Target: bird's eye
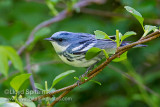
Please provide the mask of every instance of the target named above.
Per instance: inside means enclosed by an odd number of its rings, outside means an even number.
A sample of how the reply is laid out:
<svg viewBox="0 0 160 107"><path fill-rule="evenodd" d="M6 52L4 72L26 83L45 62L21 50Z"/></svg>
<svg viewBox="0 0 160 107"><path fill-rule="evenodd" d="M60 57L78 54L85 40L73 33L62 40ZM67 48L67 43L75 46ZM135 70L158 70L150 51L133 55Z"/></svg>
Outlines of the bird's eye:
<svg viewBox="0 0 160 107"><path fill-rule="evenodd" d="M61 42L62 40L62 38L57 39Z"/></svg>

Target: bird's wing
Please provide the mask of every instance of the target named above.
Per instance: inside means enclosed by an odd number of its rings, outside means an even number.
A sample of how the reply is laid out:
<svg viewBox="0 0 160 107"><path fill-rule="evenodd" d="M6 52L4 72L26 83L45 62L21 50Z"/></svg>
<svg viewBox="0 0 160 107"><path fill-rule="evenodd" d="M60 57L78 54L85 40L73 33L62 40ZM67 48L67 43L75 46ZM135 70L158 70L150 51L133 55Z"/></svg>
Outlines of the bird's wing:
<svg viewBox="0 0 160 107"><path fill-rule="evenodd" d="M108 53L110 54L114 54L116 50L117 45L116 42L106 39L97 39L97 43L93 46L101 49L105 49L107 52Z"/></svg>
<svg viewBox="0 0 160 107"><path fill-rule="evenodd" d="M97 41L95 40L97 39L92 40L94 39L90 40L92 39L89 40L85 40L78 43L72 44L72 45L68 47L67 51L69 52L67 53L76 54L78 55L79 54L84 54L91 48L95 45Z"/></svg>
<svg viewBox="0 0 160 107"><path fill-rule="evenodd" d="M80 55L78 54L85 54L90 48L95 47L102 49L104 49L110 54L114 54L114 53L116 49L116 42L110 40L104 39L97 39L96 41L92 41L92 40L85 41L81 44L77 44L79 43L71 45L68 49L67 48L68 53Z"/></svg>

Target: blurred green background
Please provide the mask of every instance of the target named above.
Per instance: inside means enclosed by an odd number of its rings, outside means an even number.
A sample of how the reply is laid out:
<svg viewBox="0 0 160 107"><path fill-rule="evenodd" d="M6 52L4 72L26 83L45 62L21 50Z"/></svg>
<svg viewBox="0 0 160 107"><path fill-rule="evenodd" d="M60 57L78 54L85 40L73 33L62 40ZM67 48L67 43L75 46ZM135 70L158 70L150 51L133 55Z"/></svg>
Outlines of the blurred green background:
<svg viewBox="0 0 160 107"><path fill-rule="evenodd" d="M128 31L134 31L138 34L127 39L130 41L135 41L139 39L143 34L143 30L141 26L138 21L134 18L129 18L124 16L132 16L123 7L127 5L132 7L138 11L142 14L145 20L145 24L160 26L160 0L108 0L103 4L93 4L86 7L87 9L79 13L75 12L71 15L62 21L53 24L46 28L48 33L47 35L43 35L43 37L35 42L31 48L24 52L21 56L25 68L26 64L25 53L29 52L31 56L32 69L35 82L40 83L43 85L46 80L50 87L54 78L54 77L63 72L74 69L76 72L68 76L58 83L55 87L55 90L72 84L77 81L73 77L82 75L86 69L73 67L63 63L59 58L52 47L51 43L43 40L43 38L51 36L54 32L60 31L81 32L94 34L92 33L96 30L100 30L105 32L109 35L114 35L117 28L123 34ZM160 107L160 99L154 94L148 93L146 89L142 88L142 84L147 86L157 93L160 93L160 38L155 40L147 43L148 47L144 48L138 48L129 50L128 55L128 60L123 61L117 63L113 62L107 67L96 77L93 79L102 83L101 86L92 82L87 83L82 85L81 88L77 87L65 97L70 97L73 99L70 101L62 101L55 105L57 107L61 106L74 107L140 107L149 107L151 106ZM43 0L0 0L0 45L5 45L10 46L17 50L24 44L33 28L37 25L44 21L54 17L51 11ZM4 89L11 89L9 82L19 72L15 72L15 69L11 67L9 71L9 78L7 79L2 75L0 75L0 97L10 97L14 95L4 95ZM117 71L121 71L130 74L134 79L138 81L138 84L135 84ZM86 13L88 9L102 10L102 15L97 15L97 13ZM56 5L56 9L60 12L62 9L61 2ZM27 88L31 89L29 82L25 84ZM108 16L105 16L105 12L116 13L114 14L108 14ZM57 61L54 63L44 64L49 61ZM63 1L62 4L66 4Z"/></svg>

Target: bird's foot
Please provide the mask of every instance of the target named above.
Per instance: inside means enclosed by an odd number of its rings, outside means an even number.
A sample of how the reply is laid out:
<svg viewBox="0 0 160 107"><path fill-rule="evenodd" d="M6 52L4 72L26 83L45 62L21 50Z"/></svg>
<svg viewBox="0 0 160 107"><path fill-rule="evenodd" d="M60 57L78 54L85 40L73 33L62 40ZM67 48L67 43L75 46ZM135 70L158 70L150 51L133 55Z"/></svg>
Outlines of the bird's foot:
<svg viewBox="0 0 160 107"><path fill-rule="evenodd" d="M87 70L84 74L83 73L80 77L79 75L79 80L77 82L78 87L81 83L82 85L82 81L83 83L88 77L87 78L88 73L90 70L88 67Z"/></svg>
<svg viewBox="0 0 160 107"><path fill-rule="evenodd" d="M87 76L89 72L90 71L95 67L93 66L99 62L97 61L96 63L87 68L86 72L80 76L78 81L77 82L77 86L81 85L82 83L83 82L89 78Z"/></svg>
<svg viewBox="0 0 160 107"><path fill-rule="evenodd" d="M80 76L79 75L79 80L77 82L77 86L81 85L88 77L87 76L88 72L85 72L85 73Z"/></svg>

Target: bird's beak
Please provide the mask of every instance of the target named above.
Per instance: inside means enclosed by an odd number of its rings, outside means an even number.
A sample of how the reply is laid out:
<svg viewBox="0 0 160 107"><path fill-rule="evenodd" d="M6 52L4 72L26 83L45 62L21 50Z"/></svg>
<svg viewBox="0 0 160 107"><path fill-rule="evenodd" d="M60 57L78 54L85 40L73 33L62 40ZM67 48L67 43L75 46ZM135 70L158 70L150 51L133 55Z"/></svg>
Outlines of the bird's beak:
<svg viewBox="0 0 160 107"><path fill-rule="evenodd" d="M50 38L46 38L43 40L54 41Z"/></svg>

